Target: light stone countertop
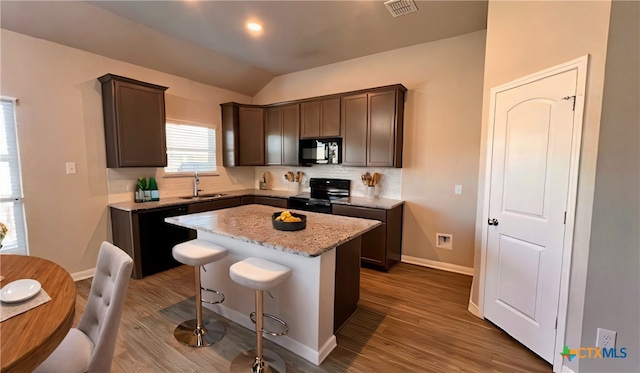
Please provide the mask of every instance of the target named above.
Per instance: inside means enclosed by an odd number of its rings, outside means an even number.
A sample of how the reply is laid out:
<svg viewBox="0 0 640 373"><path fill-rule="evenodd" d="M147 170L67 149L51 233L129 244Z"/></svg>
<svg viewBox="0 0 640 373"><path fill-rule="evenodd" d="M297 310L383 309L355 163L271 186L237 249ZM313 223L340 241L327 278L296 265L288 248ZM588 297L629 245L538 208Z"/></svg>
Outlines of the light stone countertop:
<svg viewBox="0 0 640 373"><path fill-rule="evenodd" d="M159 201L154 201L138 203L132 201L113 203L109 204L110 207L125 211L142 211L165 207L171 206L191 204L200 202L220 200L244 196L261 196L281 198L285 199L296 194L285 190L271 190L249 189L243 189L243 190L212 192L202 192L201 195L214 194L218 193L225 194L225 196L213 198L208 198L204 197L196 199L188 199L177 197L171 197L163 198Z"/></svg>
<svg viewBox="0 0 640 373"><path fill-rule="evenodd" d="M374 199L363 197L351 196L334 200L330 203L334 204L347 205L358 207L364 207L382 209L389 210L394 208L405 203L401 200L390 199L384 198L372 198Z"/></svg>
<svg viewBox="0 0 640 373"><path fill-rule="evenodd" d="M282 208L253 204L206 212L166 218L164 222L184 227L208 232L263 246L268 248L309 257L318 256L380 225L381 221L301 211L291 210L307 216L307 224L305 229L293 232L281 231L274 229L271 220L272 213L282 211Z"/></svg>
<svg viewBox="0 0 640 373"><path fill-rule="evenodd" d="M222 200L228 198L233 198L241 196L262 196L280 198L284 199L297 194L286 190L271 190L249 189L242 190L213 192L203 192L202 194L218 193L225 194L225 196L214 198L186 199L178 197L173 197L163 198L159 201L137 203L132 201L112 203L108 206L125 211L142 211L165 207L195 203L207 201ZM404 201L400 200L381 198L376 198L372 199L361 197L351 196L351 197L334 200L331 202L336 204L383 209L391 209L404 203Z"/></svg>

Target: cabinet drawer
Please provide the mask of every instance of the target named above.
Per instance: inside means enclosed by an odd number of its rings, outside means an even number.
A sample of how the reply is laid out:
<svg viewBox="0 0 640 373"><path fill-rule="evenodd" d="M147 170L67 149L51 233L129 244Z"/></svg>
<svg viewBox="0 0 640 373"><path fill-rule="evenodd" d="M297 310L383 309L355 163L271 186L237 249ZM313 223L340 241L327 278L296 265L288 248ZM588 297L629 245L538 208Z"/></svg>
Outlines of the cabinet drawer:
<svg viewBox="0 0 640 373"><path fill-rule="evenodd" d="M242 203L240 197L235 197L237 198L232 198L220 200L190 204L188 207L188 213L195 213L216 210L238 206Z"/></svg>
<svg viewBox="0 0 640 373"><path fill-rule="evenodd" d="M271 206L283 208L287 209L287 204L288 200L286 199L271 197L267 197L255 196L254 198L254 202L252 203Z"/></svg>
<svg viewBox="0 0 640 373"><path fill-rule="evenodd" d="M242 197L241 198L241 205L254 204L254 196L244 196Z"/></svg>
<svg viewBox="0 0 640 373"><path fill-rule="evenodd" d="M378 220L384 223L386 222L386 210L370 208L356 207L343 205L333 204L332 207L332 213L336 215L348 216L353 217Z"/></svg>

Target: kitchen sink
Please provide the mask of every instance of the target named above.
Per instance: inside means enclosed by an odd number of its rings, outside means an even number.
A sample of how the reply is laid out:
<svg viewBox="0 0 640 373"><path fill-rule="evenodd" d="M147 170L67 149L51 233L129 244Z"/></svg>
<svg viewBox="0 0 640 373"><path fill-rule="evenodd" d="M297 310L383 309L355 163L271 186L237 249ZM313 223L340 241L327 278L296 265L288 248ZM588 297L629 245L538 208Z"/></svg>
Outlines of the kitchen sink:
<svg viewBox="0 0 640 373"><path fill-rule="evenodd" d="M180 199L189 200L205 200L218 198L228 196L228 194L218 193L215 193L211 194L201 194L198 196L189 196L179 197Z"/></svg>

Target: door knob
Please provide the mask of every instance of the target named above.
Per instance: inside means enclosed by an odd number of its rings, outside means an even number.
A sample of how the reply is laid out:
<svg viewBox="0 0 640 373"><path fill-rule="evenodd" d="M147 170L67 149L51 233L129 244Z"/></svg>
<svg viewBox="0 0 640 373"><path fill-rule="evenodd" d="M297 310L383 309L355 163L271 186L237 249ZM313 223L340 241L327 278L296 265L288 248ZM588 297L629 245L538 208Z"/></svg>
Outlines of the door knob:
<svg viewBox="0 0 640 373"><path fill-rule="evenodd" d="M497 226L499 222L498 221L497 219L488 219L488 225L492 225Z"/></svg>

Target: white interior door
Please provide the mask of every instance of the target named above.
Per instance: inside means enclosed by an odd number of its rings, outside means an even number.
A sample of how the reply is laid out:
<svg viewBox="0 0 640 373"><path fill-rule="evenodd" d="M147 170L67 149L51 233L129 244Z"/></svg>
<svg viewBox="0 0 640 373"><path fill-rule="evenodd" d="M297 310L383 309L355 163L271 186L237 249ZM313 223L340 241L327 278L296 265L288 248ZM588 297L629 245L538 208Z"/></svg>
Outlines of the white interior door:
<svg viewBox="0 0 640 373"><path fill-rule="evenodd" d="M574 129L574 102L576 93L577 71L571 70L496 93L494 98L493 147L491 162L490 186L485 281L484 316L547 361L552 362L554 358L558 308L569 184L572 134Z"/></svg>

